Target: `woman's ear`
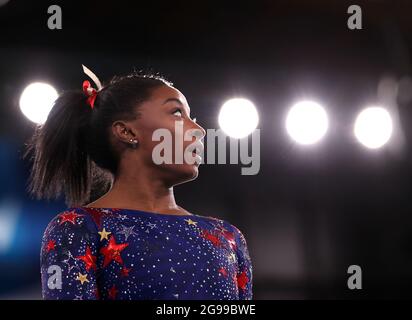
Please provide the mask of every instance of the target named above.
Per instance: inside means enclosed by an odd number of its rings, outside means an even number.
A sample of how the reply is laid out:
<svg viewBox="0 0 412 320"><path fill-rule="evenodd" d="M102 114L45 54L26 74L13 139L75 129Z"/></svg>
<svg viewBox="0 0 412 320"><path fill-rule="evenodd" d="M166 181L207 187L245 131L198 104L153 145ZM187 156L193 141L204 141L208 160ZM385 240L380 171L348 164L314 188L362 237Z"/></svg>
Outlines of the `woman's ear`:
<svg viewBox="0 0 412 320"><path fill-rule="evenodd" d="M116 139L128 145L132 145L134 147L139 143L139 139L137 130L123 121L115 121L112 126L112 132Z"/></svg>

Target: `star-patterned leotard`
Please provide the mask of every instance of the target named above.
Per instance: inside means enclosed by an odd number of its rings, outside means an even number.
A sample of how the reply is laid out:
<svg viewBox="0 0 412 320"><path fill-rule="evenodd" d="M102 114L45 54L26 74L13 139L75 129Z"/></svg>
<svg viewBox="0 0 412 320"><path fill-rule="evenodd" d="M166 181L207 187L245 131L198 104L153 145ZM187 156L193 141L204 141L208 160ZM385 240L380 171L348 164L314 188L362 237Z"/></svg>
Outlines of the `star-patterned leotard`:
<svg viewBox="0 0 412 320"><path fill-rule="evenodd" d="M44 299L77 299L174 300L178 299L191 300L252 300L252 265L244 235L238 228L224 220L208 216L163 214L137 210L114 208L72 207L56 215L48 225L43 236L41 252L41 266L42 294Z"/></svg>

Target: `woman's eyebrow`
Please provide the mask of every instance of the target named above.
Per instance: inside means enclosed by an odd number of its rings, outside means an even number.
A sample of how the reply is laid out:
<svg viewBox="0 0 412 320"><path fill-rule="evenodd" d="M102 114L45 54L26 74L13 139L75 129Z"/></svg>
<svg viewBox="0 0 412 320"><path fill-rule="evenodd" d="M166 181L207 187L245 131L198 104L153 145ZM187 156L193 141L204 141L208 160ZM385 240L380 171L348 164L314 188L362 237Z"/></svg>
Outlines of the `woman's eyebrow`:
<svg viewBox="0 0 412 320"><path fill-rule="evenodd" d="M162 105L163 105L169 102L176 102L182 106L184 107L184 105L179 99L175 98L169 98L165 100ZM189 114L190 116L190 109L191 108L187 107L189 111L188 115Z"/></svg>
<svg viewBox="0 0 412 320"><path fill-rule="evenodd" d="M169 98L167 99L162 103L165 104L172 101L176 102L183 106L183 104L179 99L175 98Z"/></svg>

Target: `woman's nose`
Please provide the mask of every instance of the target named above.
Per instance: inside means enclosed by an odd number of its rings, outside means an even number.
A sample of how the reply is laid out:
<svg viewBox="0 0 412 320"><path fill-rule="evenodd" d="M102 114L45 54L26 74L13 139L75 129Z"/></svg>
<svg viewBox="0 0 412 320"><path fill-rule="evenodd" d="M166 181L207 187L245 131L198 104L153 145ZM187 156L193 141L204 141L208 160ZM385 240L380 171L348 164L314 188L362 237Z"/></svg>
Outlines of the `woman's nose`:
<svg viewBox="0 0 412 320"><path fill-rule="evenodd" d="M192 121L194 131L194 135L200 139L202 139L206 134L206 133L205 129L196 122Z"/></svg>
<svg viewBox="0 0 412 320"><path fill-rule="evenodd" d="M206 132L204 128L197 123L196 124L195 133L198 138L199 136L199 139L202 139L206 134Z"/></svg>

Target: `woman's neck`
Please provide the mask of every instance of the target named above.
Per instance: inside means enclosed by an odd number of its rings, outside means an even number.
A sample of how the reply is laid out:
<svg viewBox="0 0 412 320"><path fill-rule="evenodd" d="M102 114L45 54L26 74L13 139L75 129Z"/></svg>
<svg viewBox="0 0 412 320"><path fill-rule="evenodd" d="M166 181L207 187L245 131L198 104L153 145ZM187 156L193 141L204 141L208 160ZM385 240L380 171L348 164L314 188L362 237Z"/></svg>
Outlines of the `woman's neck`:
<svg viewBox="0 0 412 320"><path fill-rule="evenodd" d="M169 214L190 214L190 213L176 204L173 187L167 187L162 182L152 179L144 179L141 174L140 177L136 179L132 177L121 177L115 180L110 190L95 201L86 205L86 207L125 208Z"/></svg>

